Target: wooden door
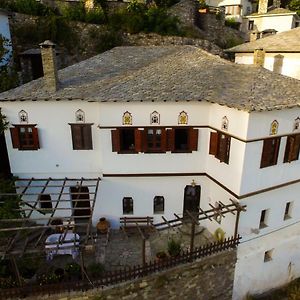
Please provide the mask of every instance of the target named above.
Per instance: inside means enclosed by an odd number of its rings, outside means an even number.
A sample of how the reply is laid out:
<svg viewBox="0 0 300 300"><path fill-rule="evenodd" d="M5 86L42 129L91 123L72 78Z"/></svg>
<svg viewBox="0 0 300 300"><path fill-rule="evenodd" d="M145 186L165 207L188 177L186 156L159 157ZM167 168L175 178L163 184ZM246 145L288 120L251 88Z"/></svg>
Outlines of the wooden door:
<svg viewBox="0 0 300 300"><path fill-rule="evenodd" d="M188 217L187 213L186 212L187 210L192 213L196 213L195 214L199 212L200 198L201 189L200 185L187 185L184 190L184 202L183 215L184 217Z"/></svg>
<svg viewBox="0 0 300 300"><path fill-rule="evenodd" d="M84 216L88 217L91 213L90 202L90 198L89 191L88 187L84 186L72 186L74 187L70 187L70 191L72 202L72 206L74 209L73 215L76 216ZM76 194L79 193L81 194ZM82 209L85 208L87 209ZM78 219L81 220L83 219Z"/></svg>

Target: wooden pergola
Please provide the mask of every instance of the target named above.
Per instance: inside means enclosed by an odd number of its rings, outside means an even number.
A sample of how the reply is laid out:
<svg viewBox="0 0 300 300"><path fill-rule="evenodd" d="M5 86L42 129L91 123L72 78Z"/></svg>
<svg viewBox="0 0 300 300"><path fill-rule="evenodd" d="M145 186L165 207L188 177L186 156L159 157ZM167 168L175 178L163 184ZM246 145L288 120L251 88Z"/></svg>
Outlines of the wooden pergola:
<svg viewBox="0 0 300 300"><path fill-rule="evenodd" d="M65 178L61 179L47 178L32 178L30 179L15 179L15 193L0 193L0 206L6 196L11 196L19 198L19 208L14 209L20 213L20 218L0 220L0 233L6 233L4 238L0 239L0 257L10 259L15 269L16 276L18 280L18 269L15 260L16 257L21 257L25 254L35 254L45 252L45 242L48 235L60 229L60 239L54 244L57 244L57 251L62 244L67 243L66 238L71 229L73 233L79 234L79 240L74 241L73 247L78 247L82 259L82 253L81 249L89 243L94 243L91 230L92 228L92 218L99 186L100 178Z"/></svg>

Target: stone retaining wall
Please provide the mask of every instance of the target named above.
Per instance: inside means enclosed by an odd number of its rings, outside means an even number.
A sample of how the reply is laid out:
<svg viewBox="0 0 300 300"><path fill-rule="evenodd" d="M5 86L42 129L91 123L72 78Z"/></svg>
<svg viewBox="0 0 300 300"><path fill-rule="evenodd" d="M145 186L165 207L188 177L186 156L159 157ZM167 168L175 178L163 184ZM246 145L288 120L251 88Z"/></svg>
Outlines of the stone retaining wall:
<svg viewBox="0 0 300 300"><path fill-rule="evenodd" d="M191 300L195 299L200 300L210 300L214 299L219 300L228 300L232 299L232 293L234 274L236 259L236 251L232 250L225 252L202 259L193 263L181 266L140 279L102 290L100 289L91 290L83 293L76 293L52 296L48 296L30 297L31 300L41 300L45 299L54 300L104 300L113 299L123 300L132 299L163 300L167 299L172 300Z"/></svg>

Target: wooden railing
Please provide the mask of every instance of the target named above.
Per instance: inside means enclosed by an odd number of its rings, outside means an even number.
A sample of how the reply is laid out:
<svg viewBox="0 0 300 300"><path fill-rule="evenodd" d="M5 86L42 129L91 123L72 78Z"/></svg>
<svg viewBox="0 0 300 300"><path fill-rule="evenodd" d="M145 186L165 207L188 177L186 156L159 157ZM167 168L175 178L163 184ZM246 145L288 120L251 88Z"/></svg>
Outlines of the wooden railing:
<svg viewBox="0 0 300 300"><path fill-rule="evenodd" d="M234 248L239 244L240 236L235 237L230 237L221 242L212 243L196 248L192 252L188 251L183 251L178 257L171 257L158 261L151 261L142 266L139 265L112 272L106 272L100 277L91 283L83 280L77 281L65 281L61 283L38 286L39 285L29 285L21 287L8 289L0 289L0 299L31 296L42 294L48 294L48 295L79 290L84 291L93 288L107 286L143 277L157 272L162 271L181 264L188 263L207 256L230 249Z"/></svg>

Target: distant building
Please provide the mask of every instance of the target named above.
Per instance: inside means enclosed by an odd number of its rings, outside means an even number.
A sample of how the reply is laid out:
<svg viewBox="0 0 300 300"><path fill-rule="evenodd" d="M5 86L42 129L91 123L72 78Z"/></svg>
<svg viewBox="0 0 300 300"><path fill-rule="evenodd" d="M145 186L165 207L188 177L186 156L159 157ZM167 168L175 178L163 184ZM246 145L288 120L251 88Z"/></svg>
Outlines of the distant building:
<svg viewBox="0 0 300 300"><path fill-rule="evenodd" d="M238 64L254 64L254 58L258 55L264 56L260 65L267 69L283 75L289 76L300 80L300 27L287 31L283 32L250 42L236 46L225 51L229 53L234 53L235 57L235 62Z"/></svg>
<svg viewBox="0 0 300 300"><path fill-rule="evenodd" d="M0 35L5 38L7 42L5 46L8 51L4 58L0 63L0 65L3 65L9 63L12 55L11 35L10 31L9 20L9 13L6 11L0 8Z"/></svg>

